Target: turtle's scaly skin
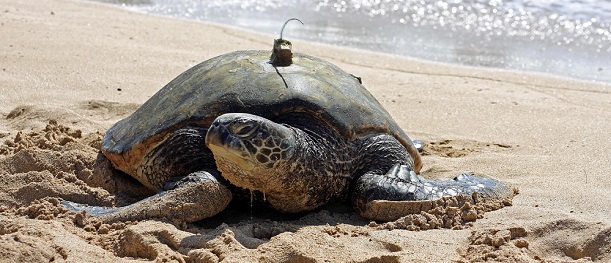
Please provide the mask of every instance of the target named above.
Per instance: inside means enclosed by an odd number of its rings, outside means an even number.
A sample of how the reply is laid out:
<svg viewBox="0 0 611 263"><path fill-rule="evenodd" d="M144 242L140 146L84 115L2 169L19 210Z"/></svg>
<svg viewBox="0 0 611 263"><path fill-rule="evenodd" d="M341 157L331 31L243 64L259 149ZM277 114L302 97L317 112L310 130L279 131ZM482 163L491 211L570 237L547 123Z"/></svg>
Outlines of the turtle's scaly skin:
<svg viewBox="0 0 611 263"><path fill-rule="evenodd" d="M334 200L350 200L358 212L365 217L377 220L392 220L414 211L414 202L439 199L443 197L478 193L486 199L512 198L513 193L508 187L494 179L462 175L452 179L426 180L418 174L422 166L420 157L412 142L381 105L354 77L328 62L302 54L293 55L291 65L271 63L268 51L238 51L216 57L193 67L175 78L131 115L115 124L102 139L102 152L119 169L134 177L149 188L169 190L126 207L115 209L88 208L90 212L100 215L106 221L169 218L180 221L194 221L214 215L226 207L235 192L245 190L264 195L268 204L283 212L308 211Z"/></svg>

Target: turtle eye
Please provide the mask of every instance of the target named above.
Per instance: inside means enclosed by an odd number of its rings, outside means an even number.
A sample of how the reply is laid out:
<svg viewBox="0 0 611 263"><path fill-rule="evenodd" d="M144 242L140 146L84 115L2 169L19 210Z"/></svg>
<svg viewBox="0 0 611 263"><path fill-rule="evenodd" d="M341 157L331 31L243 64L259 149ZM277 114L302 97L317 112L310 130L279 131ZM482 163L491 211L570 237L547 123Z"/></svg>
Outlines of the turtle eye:
<svg viewBox="0 0 611 263"><path fill-rule="evenodd" d="M256 130L257 126L252 124L246 123L237 123L231 127L231 132L234 134L241 137L248 137L253 134Z"/></svg>

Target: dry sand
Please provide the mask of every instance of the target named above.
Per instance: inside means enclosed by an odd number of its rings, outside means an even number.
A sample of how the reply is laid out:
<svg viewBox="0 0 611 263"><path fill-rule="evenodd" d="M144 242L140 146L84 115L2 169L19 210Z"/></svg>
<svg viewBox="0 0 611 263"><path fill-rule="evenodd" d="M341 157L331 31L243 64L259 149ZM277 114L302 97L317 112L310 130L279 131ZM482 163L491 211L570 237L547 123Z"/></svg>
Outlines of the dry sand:
<svg viewBox="0 0 611 263"><path fill-rule="evenodd" d="M449 177L465 171L495 177L518 187L521 193L514 198L512 206L490 212L458 229L404 230L400 222L377 224L363 220L347 206L332 205L306 215L292 216L249 211L248 207L233 207L217 217L192 224L175 225L158 221L103 224L87 215L70 212L57 203L59 198L96 205L122 205L151 194L133 180L112 172L109 162L97 155L101 134L115 122L129 114L172 78L196 63L226 52L243 49L270 49L273 37L230 28L132 13L100 4L71 0L12 1L0 0L0 248L0 262L117 262L139 260L209 262L221 260L232 262L268 261L273 262L464 262L484 260L518 262L611 261L611 86L518 72L450 66L385 55L293 41L294 50L323 58L362 78L366 87L378 98L410 136L427 142L423 174L430 177Z"/></svg>

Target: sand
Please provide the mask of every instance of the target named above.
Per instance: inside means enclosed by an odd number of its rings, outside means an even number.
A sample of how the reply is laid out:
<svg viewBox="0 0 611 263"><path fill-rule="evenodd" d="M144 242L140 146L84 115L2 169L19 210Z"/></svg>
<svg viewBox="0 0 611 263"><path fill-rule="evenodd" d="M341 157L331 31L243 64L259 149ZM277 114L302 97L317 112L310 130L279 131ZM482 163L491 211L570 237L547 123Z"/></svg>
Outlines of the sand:
<svg viewBox="0 0 611 263"><path fill-rule="evenodd" d="M304 215L287 215L249 210L248 206L235 205L213 218L190 224L175 224L155 220L106 224L86 214L67 211L59 202L59 198L94 205L123 205L153 194L133 180L115 172L98 151L102 134L115 122L128 115L174 77L196 63L227 52L244 49L270 49L273 36L219 26L138 14L101 4L72 0L0 1L0 239L0 262L117 262L138 261L217 262L452 262L490 261L521 262L611 261L611 139L611 85L586 82L521 72L461 67L420 61L413 59L347 49L293 40L294 50L323 58L362 78L365 86L372 92L410 136L426 142L423 175L430 177L451 177L465 171L495 177L520 189L511 206L485 213L479 207L461 207L466 214L457 225L444 225L433 212L388 223L365 221L344 204L333 204Z"/></svg>

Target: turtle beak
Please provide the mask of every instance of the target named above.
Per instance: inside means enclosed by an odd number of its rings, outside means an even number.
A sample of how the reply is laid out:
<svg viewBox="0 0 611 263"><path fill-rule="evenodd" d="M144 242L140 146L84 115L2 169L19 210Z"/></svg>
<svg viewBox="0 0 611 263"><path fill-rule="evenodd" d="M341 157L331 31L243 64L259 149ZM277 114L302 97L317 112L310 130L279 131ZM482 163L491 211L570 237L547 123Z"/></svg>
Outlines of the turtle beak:
<svg viewBox="0 0 611 263"><path fill-rule="evenodd" d="M239 116L245 114L224 114L216 118L210 126L206 136L205 142L207 146L215 145L226 148L236 149L245 149L244 145L241 143L241 139L249 136L255 130L253 126L245 125L240 125L241 123L245 123ZM252 117L257 117L253 115Z"/></svg>
<svg viewBox="0 0 611 263"><path fill-rule="evenodd" d="M241 142L240 139L235 137L228 127L227 119L220 116L210 126L206 135L205 142L206 146L211 150L217 160L220 158L224 159L238 165L243 169L248 170L252 170L255 166L252 160L246 151L244 146Z"/></svg>
<svg viewBox="0 0 611 263"><path fill-rule="evenodd" d="M219 125L217 121L213 122L208 131L206 135L205 142L206 146L210 147L211 145L218 146L223 146L229 135L229 131L223 126Z"/></svg>

